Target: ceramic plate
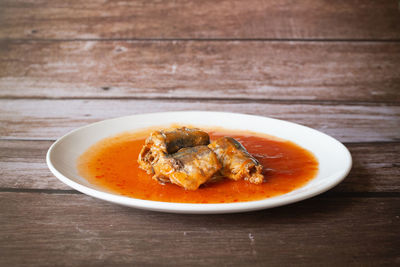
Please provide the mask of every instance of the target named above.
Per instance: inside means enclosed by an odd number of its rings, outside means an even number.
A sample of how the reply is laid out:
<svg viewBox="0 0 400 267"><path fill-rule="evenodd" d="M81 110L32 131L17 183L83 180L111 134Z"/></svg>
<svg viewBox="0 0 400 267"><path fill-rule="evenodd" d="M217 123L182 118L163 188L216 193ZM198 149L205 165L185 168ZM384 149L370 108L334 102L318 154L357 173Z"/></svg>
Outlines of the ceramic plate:
<svg viewBox="0 0 400 267"><path fill-rule="evenodd" d="M351 155L344 145L330 136L313 129L290 122L264 117L233 113L215 112L187 111L183 112L170 112L135 115L107 120L91 124L73 131L58 139L49 149L47 155L47 164L52 173L60 180L71 187L90 196L114 203L131 207L164 212L203 214L244 212L269 208L285 205L315 196L330 189L342 181L351 169L352 161ZM302 187L283 195L256 201L234 203L206 204L171 203L137 199L110 193L104 189L90 183L84 178L79 175L76 166L78 157L91 146L102 139L127 131L133 131L151 127L163 127L174 123L191 125L209 128L214 126L235 130L245 130L268 134L294 142L313 153L319 161L319 172L315 178Z"/></svg>

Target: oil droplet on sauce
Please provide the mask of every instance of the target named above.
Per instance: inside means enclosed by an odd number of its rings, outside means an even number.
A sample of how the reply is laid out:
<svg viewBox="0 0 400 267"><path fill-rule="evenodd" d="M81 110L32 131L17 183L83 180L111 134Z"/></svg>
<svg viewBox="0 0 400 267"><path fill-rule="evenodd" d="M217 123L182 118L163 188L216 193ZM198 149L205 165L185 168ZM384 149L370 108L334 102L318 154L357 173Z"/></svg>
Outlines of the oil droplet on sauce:
<svg viewBox="0 0 400 267"><path fill-rule="evenodd" d="M132 133L123 133L119 135L101 140L86 151L78 160L78 169L80 174L90 182L105 189L110 192L130 197L141 199L167 202L188 203L228 203L258 200L284 194L302 186L315 177L318 171L318 162L313 154L292 142L272 137L257 135L250 133L226 130L208 131L212 140L222 136L231 136L243 144L249 152L263 165L264 183L257 185L244 181L233 181L226 179L220 182L206 185L194 191L190 191L173 184L161 184L144 171L139 168L137 160L140 151L149 133L148 131Z"/></svg>

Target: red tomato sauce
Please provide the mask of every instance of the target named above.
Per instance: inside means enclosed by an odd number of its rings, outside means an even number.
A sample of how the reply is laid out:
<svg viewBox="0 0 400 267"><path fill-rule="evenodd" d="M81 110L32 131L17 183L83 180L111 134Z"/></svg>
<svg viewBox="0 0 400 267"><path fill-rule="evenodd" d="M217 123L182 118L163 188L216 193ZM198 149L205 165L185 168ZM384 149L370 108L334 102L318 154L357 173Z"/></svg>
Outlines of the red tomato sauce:
<svg viewBox="0 0 400 267"><path fill-rule="evenodd" d="M125 133L102 140L91 147L78 159L78 169L81 175L90 182L111 192L130 197L141 199L167 202L188 203L228 203L258 200L284 194L302 186L315 177L318 171L318 162L313 154L292 142L272 137L257 135L250 133L225 130L218 130L212 132L208 131L212 140L222 136L230 136L238 140L263 165L264 183L258 185L243 181L234 181L226 179L220 182L205 185L194 191L190 191L173 184L161 184L144 171L139 168L137 160L140 151L149 132L145 131L138 133Z"/></svg>

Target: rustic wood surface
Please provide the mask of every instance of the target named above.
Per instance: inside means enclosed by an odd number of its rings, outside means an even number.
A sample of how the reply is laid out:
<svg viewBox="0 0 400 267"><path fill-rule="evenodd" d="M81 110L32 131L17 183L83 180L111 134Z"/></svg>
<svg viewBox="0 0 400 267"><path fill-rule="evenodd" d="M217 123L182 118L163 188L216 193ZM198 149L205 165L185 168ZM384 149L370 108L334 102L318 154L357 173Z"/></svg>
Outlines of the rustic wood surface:
<svg viewBox="0 0 400 267"><path fill-rule="evenodd" d="M70 97L77 98L84 97L107 98L111 97L180 98L278 99L353 101L382 101L399 103L400 65L400 43L352 42L265 42L259 41L245 42L231 41L223 42L209 41L205 42L187 41L114 41L10 42L2 41L0 45L0 60L4 67L0 69L0 97L44 97L49 98Z"/></svg>
<svg viewBox="0 0 400 267"><path fill-rule="evenodd" d="M315 128L333 136L344 142L399 141L400 137L398 127L400 123L400 106L396 105L368 104L323 104L309 103L253 102L249 101L193 100L110 99L106 100L101 99L71 100L56 100L20 99L14 100L6 99L0 100L0 111L3 115L0 119L0 128L1 138L14 139L55 139L78 127L100 120L127 115L149 112L192 110L205 110L228 111L267 116L303 124ZM211 117L209 122L218 125L218 121L213 121Z"/></svg>
<svg viewBox="0 0 400 267"><path fill-rule="evenodd" d="M238 0L206 1L187 0L169 1L149 1L145 0L133 1L126 0L121 1L88 0L83 2L78 0L68 1L58 0L48 1L2 0L0 4L0 38L31 39L41 38L52 39L143 38L171 39L176 38L211 38L222 39L226 38L245 39L251 38L328 39L378 39L383 40L400 39L400 20L397 0L376 0L370 1L348 0L325 1L317 0L298 1L284 0L274 0L270 1L256 0L242 1Z"/></svg>
<svg viewBox="0 0 400 267"><path fill-rule="evenodd" d="M0 0L0 266L155 266L159 265L210 266L292 266L394 266L400 264L400 63L400 15L398 1L320 0L294 1L287 0L215 1L129 1L117 0L59 1ZM73 129L99 120L132 114L193 109L238 112L282 119L306 125L331 135L344 143L352 153L353 167L349 175L340 185L321 195L289 206L249 213L222 215L181 215L152 212L118 206L83 195L58 181L47 168L44 155L54 140Z"/></svg>
<svg viewBox="0 0 400 267"><path fill-rule="evenodd" d="M0 258L1 266L22 265L32 265L49 266L59 265L72 266L115 265L129 266L133 263L140 265L204 265L268 266L294 263L305 266L318 265L332 259L336 265L358 265L366 262L370 265L394 265L400 243L398 236L400 234L397 198L388 197L380 198L327 197L323 196L285 207L236 215L183 215L159 213L137 210L106 203L81 194L11 193L0 193L3 206L1 220L3 237L1 241L2 254L9 256ZM26 256L21 258L19 252Z"/></svg>

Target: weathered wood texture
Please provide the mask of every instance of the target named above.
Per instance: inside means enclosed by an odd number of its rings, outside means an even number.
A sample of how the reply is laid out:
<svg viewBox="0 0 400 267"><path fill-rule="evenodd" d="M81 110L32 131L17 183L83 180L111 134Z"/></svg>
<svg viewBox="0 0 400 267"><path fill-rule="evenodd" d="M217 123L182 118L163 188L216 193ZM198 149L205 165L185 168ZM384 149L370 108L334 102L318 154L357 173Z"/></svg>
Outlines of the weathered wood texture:
<svg viewBox="0 0 400 267"><path fill-rule="evenodd" d="M243 1L237 0L211 1L182 0L176 1L106 1L100 0L76 1L67 1L57 0L53 1L1 0L0 5L0 38L44 38L61 39L70 38L75 39L88 38L268 38L331 39L335 38L368 39L400 39L400 20L398 4L396 0L377 0L373 1L341 0L332 1L314 0L301 1L279 0L267 1L259 0Z"/></svg>
<svg viewBox="0 0 400 267"><path fill-rule="evenodd" d="M321 266L394 266L400 263L400 204L399 200L400 184L400 19L398 1L322 0L293 1L289 0L211 1L179 0L175 1L119 0L55 1L0 0L0 266L151 266L163 264L190 266L196 265L217 266ZM126 115L151 112L194 109L238 112L273 117L300 123L330 134L346 144L352 153L354 164L349 176L339 185L325 194L289 206L243 214L219 215L186 215L166 214L121 207L80 194L57 180L46 167L45 154L52 141L71 130L95 121Z"/></svg>
<svg viewBox="0 0 400 267"><path fill-rule="evenodd" d="M400 192L400 181L398 178L400 175L400 160L397 155L400 150L400 143L377 143L373 144L347 144L354 160L352 169L348 177L338 186L329 192L335 193L352 192L362 193L369 192ZM72 189L57 180L54 176L48 169L45 160L46 153L53 141L20 141L0 140L0 188L13 189Z"/></svg>
<svg viewBox="0 0 400 267"><path fill-rule="evenodd" d="M16 100L0 99L0 138L47 139L55 139L75 128L93 122L109 118L142 113L166 111L197 110L229 111L267 116L299 123L315 128L333 136L344 142L395 141L400 141L399 127L400 123L400 106L362 105L289 104L279 103L270 103L242 101L226 101L212 100L206 101L192 100L137 100L133 99L117 100L52 100L20 99ZM218 126L218 122L210 118L210 124Z"/></svg>
<svg viewBox="0 0 400 267"><path fill-rule="evenodd" d="M1 41L0 46L0 97L44 97L48 98L67 97L87 97L104 98L113 97L178 98L281 99L347 101L383 101L400 103L400 43L350 42L220 42L211 41L203 42L186 41L180 42L136 41L132 42L120 41L40 42L13 42Z"/></svg>
<svg viewBox="0 0 400 267"><path fill-rule="evenodd" d="M362 266L395 265L399 255L400 235L399 201L392 198L330 198L319 197L282 208L242 214L222 215L181 215L150 212L122 207L97 200L84 195L66 194L4 193L0 194L1 216L0 265L5 266L79 266L111 265L125 266L167 263L171 263L175 266L201 265L214 266L224 265L247 266L285 266L294 265L312 266L317 265L332 266L355 265Z"/></svg>

